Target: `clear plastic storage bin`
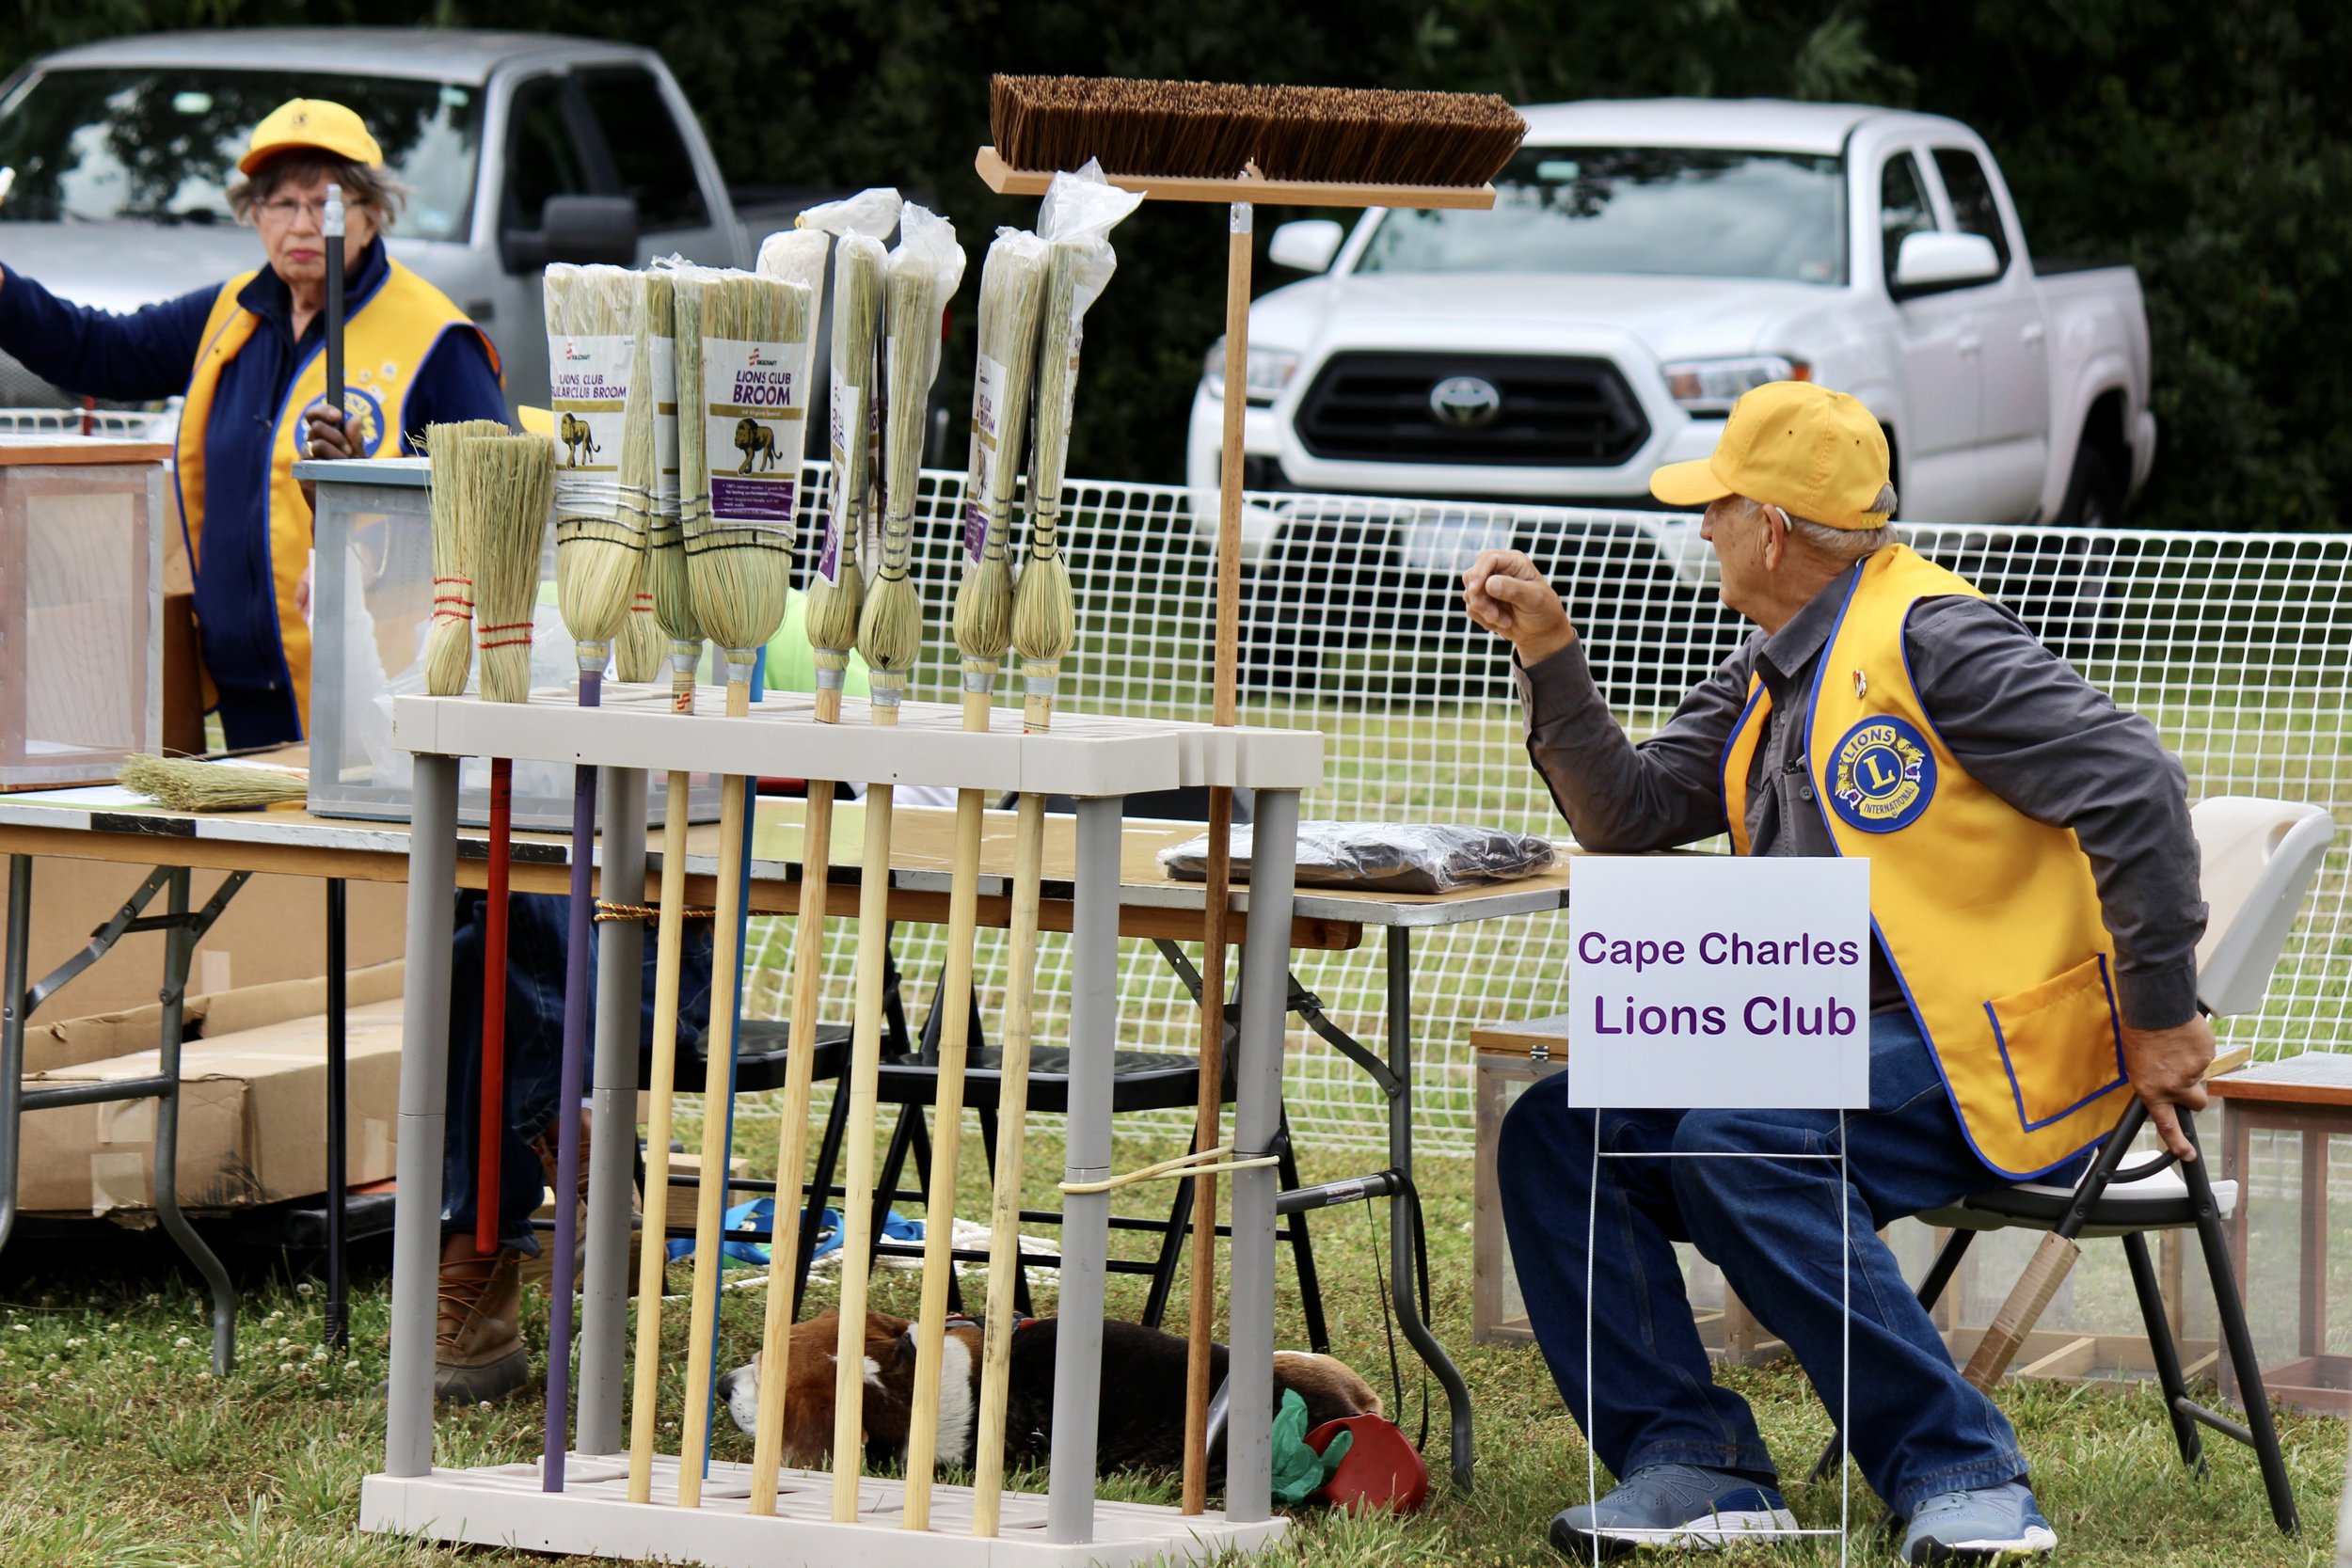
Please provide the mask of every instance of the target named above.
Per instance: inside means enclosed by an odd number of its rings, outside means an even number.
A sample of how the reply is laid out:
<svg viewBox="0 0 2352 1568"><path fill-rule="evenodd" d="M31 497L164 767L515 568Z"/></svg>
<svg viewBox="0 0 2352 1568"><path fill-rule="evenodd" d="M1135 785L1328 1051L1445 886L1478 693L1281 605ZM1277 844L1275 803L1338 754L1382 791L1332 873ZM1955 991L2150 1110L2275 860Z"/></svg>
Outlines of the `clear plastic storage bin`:
<svg viewBox="0 0 2352 1568"><path fill-rule="evenodd" d="M424 693L423 651L432 610L434 575L427 459L298 463L297 477L316 482L317 507L309 810L319 816L406 821L410 815L411 758L390 742L391 699ZM516 827L568 832L573 817L574 770L567 766L517 761L513 775L513 816ZM576 680L575 648L553 600L554 528L549 525L544 548L541 600L534 614L533 689L572 685ZM460 820L478 826L487 821L489 768L486 759L469 757L460 765ZM698 775L691 802L694 820L717 820L716 782ZM607 684L605 701L669 700L666 669L659 690ZM655 770L648 790L649 826L660 828L666 807L666 774Z"/></svg>
<svg viewBox="0 0 2352 1568"><path fill-rule="evenodd" d="M111 782L126 755L158 751L161 738L161 597L166 447L161 443L51 436L0 438L0 791Z"/></svg>

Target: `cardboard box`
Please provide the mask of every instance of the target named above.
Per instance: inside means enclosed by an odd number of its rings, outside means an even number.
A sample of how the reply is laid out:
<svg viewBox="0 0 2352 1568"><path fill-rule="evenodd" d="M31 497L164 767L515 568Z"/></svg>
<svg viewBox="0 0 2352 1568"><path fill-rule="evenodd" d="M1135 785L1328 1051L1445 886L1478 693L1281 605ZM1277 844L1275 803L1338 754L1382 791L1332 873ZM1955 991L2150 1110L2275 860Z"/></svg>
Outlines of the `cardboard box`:
<svg viewBox="0 0 2352 1568"><path fill-rule="evenodd" d="M187 990L214 993L323 975L326 968L325 882L314 878L256 875L241 889L192 955ZM37 981L87 944L93 930L108 920L151 870L151 865L42 856L34 858L28 978ZM119 1012L155 1002L161 985L165 937L160 931L124 935L108 954L46 1002L35 1019ZM346 884L347 960L356 969L399 958L404 947L405 888L398 884L352 881ZM226 877L220 871L198 870L191 874L191 908L201 908ZM149 913L164 913L167 898L160 892L148 907Z"/></svg>
<svg viewBox="0 0 2352 1568"><path fill-rule="evenodd" d="M178 1181L183 1208L218 1212L322 1193L326 1186L325 980L311 980L190 998L184 1009L194 1037L183 1047ZM19 1199L25 1212L102 1215L151 1210L156 1101L142 1100L33 1111L24 1117ZM393 1175L402 1014L402 967L397 962L353 974L349 984L347 1180L356 1185ZM54 1022L26 1032L28 1085L150 1077L159 1070L160 1005L125 1012Z"/></svg>

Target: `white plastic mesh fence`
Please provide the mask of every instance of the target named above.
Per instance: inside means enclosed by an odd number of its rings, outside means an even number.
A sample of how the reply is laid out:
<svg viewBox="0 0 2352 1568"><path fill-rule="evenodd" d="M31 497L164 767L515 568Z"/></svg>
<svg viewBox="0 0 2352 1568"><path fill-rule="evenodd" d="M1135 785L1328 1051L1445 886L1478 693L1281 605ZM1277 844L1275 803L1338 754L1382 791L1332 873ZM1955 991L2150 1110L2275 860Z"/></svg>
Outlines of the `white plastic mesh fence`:
<svg viewBox="0 0 2352 1568"><path fill-rule="evenodd" d="M1454 575L1479 547L1509 545L1533 554L1565 597L1610 703L1637 737L1653 728L1748 629L1716 601L1694 518L1533 506L1274 494L1250 497L1255 517L1279 531L1245 574L1243 722L1321 729L1328 738L1326 782L1304 804L1309 818L1456 821L1566 834L1528 762L1504 647L1462 615ZM2154 721L2186 764L2192 797L2245 793L2301 800L2352 816L2345 695L2352 647L2352 537L1905 526L1906 541L2002 599L2093 681ZM1079 626L1058 702L1065 709L1206 720L1210 709L1215 554L1182 487L1072 481L1068 542ZM1418 1124L1431 1152L1468 1152L1474 1132L1469 1030L1478 1022L1561 1011L1566 964L1567 917L1554 913L1418 932L1413 956ZM2222 1031L2268 1054L2352 1045L2340 1001L2352 972L2347 849L2338 845L2284 953L2266 1009ZM1377 1144L1385 1136L1382 1101L1355 1068L1299 1027L1289 1039L1288 1109L1303 1141ZM916 695L948 699L958 670L949 625L961 475L925 473L915 573L926 588L927 645ZM1131 942L1122 972L1121 1044L1143 1049L1191 1050L1196 1027L1188 998L1150 944ZM1298 956L1297 974L1343 1028L1378 1048L1384 972L1376 936L1355 953ZM750 1006L760 1017L782 1014L791 930L776 920L758 934ZM895 942L917 1026L941 964L941 932L903 927ZM999 1016L1002 936L984 932L976 970L984 1021ZM1047 935L1041 983L1048 996L1066 979L1066 939ZM841 931L829 943L830 996L846 996L850 942ZM822 506L827 475L813 467L803 505ZM1046 1010L1039 1044L1057 1044L1058 1009Z"/></svg>

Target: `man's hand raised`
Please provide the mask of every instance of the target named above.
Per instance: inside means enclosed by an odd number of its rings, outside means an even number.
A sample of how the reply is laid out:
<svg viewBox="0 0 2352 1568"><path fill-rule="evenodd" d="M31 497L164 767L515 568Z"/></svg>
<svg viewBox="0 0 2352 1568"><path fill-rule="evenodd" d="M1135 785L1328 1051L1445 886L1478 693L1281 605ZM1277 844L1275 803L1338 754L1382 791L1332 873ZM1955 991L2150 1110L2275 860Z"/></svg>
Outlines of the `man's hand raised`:
<svg viewBox="0 0 2352 1568"><path fill-rule="evenodd" d="M1483 550L1463 576L1465 607L1472 621L1512 642L1523 666L1532 666L1572 643L1577 636L1559 597L1532 561L1521 551Z"/></svg>
<svg viewBox="0 0 2352 1568"><path fill-rule="evenodd" d="M2131 1086L2149 1108L2150 1118L2166 1148L2184 1160L2194 1160L2198 1153L2181 1129L2175 1106L2200 1111L2207 1106L2208 1094L2201 1078L2216 1053L2211 1023L2200 1015L2170 1028L2145 1030L2124 1025L2120 1032L2123 1062Z"/></svg>

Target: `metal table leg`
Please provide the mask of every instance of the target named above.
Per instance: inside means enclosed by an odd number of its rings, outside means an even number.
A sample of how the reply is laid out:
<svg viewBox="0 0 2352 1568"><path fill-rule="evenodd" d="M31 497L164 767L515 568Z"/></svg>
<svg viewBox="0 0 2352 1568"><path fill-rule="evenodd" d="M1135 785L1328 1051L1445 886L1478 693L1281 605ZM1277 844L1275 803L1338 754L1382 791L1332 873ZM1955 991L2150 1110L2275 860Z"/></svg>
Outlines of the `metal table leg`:
<svg viewBox="0 0 2352 1568"><path fill-rule="evenodd" d="M213 1301L215 1372L225 1377L233 1366L236 1293L223 1264L196 1232L181 1210L178 1196L176 1163L182 1094L181 1059L183 1034L185 980L198 933L188 920L190 870L175 866L169 877L163 1009L153 1182L154 1202L160 1223L206 1281ZM234 879L214 899L207 914L215 914L236 884Z"/></svg>
<svg viewBox="0 0 2352 1568"><path fill-rule="evenodd" d="M339 878L326 881L326 1259L327 1295L325 1328L326 1345L338 1350L348 1348L348 1287L346 1266L348 1095L347 1090L347 960L346 883Z"/></svg>
<svg viewBox="0 0 2352 1568"><path fill-rule="evenodd" d="M1391 1202L1391 1283L1396 1317L1408 1340L1445 1390L1451 1418L1452 1474L1455 1487L1467 1492L1471 1485L1473 1455L1470 1402L1466 1383L1422 1316L1414 1290L1415 1225L1419 1217L1418 1203ZM1391 1165L1409 1181L1412 1176L1411 976L1409 930L1402 927L1390 927L1386 938L1389 1069L1396 1085L1389 1102Z"/></svg>

